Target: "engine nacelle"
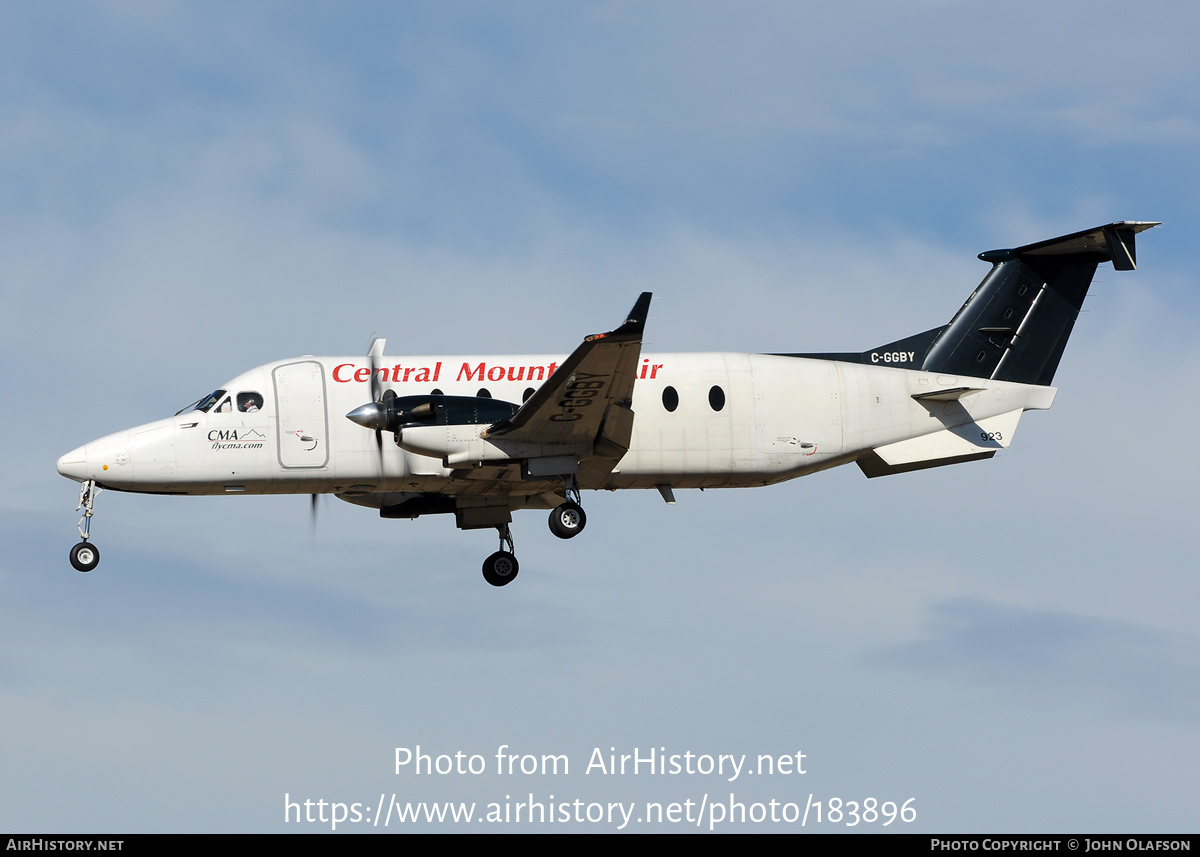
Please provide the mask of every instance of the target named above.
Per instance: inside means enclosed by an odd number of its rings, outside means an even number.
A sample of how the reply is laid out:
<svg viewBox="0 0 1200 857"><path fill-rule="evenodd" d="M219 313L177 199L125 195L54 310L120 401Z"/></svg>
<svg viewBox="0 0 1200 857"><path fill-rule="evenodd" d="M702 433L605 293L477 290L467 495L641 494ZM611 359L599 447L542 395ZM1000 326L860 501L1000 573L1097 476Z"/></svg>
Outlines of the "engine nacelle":
<svg viewBox="0 0 1200 857"><path fill-rule="evenodd" d="M491 425L511 418L519 409L520 405L489 398L431 395L397 397L385 396L381 401L365 404L345 415L352 421L369 429L395 432L408 425L429 426L466 426Z"/></svg>
<svg viewBox="0 0 1200 857"><path fill-rule="evenodd" d="M410 424L397 431L395 437L397 445L410 452L439 459L450 469L463 469L512 462L530 462L530 470L540 475L552 473L562 475L577 472L579 457L588 451L579 445L541 444L507 441L503 438L487 439L480 437L484 426L476 425L442 426L422 426ZM553 461L549 468L540 466L540 461L549 464Z"/></svg>
<svg viewBox="0 0 1200 857"><path fill-rule="evenodd" d="M577 473L579 457L591 454L590 446L534 443L507 441L503 438L485 439L481 436L487 427L511 419L521 406L489 398L431 395L419 396L391 397L364 405L346 415L351 421L370 429L393 432L397 446L413 454L437 459L448 469L466 469L485 465L525 462L527 474L536 477Z"/></svg>

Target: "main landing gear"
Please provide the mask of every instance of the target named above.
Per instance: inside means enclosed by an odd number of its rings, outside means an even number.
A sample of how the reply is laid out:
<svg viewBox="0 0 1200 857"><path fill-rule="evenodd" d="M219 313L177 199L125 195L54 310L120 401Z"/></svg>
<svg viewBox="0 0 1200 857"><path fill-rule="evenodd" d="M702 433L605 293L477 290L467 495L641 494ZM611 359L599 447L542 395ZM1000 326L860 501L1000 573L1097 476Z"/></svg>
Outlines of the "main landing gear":
<svg viewBox="0 0 1200 857"><path fill-rule="evenodd" d="M553 509L549 517L549 528L554 535L561 539L569 539L579 534L584 528L586 524L586 516L583 509L577 502L567 501Z"/></svg>
<svg viewBox="0 0 1200 857"><path fill-rule="evenodd" d="M499 533L501 549L489 556L483 563L483 575L486 582L493 586L499 587L507 585L517 576L519 569L519 564L514 554L514 544L509 525L505 524L496 527ZM508 551L503 549L507 545Z"/></svg>
<svg viewBox="0 0 1200 857"><path fill-rule="evenodd" d="M74 546L70 552L70 563L78 572L90 572L98 565L100 558L100 551L89 542L90 532L90 521L93 514L93 505L95 497L100 491L93 480L88 480L81 484L80 501L77 510L82 509L83 513L79 522L78 527L82 541Z"/></svg>
<svg viewBox="0 0 1200 857"><path fill-rule="evenodd" d="M582 532L586 524L586 516L580 502L580 494L573 476L567 476L567 500L550 512L548 524L551 531L559 539L570 539Z"/></svg>
<svg viewBox="0 0 1200 857"><path fill-rule="evenodd" d="M572 538L582 532L586 524L586 516L580 502L580 493L573 476L567 476L566 481L566 500L550 513L549 526L552 533L562 539ZM500 539L500 550L490 555L483 563L483 577L490 585L499 587L507 585L518 575L519 565L514 553L514 545L510 526L506 523L496 526Z"/></svg>

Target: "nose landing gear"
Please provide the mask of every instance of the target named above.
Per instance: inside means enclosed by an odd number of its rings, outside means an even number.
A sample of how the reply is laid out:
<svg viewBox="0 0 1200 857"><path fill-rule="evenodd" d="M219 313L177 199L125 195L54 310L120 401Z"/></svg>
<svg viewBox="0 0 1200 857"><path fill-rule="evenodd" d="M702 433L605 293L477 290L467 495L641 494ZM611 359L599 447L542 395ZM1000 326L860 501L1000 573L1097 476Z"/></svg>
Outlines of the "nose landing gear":
<svg viewBox="0 0 1200 857"><path fill-rule="evenodd" d="M100 551L89 542L90 532L90 521L93 514L93 505L95 497L102 489L97 489L94 479L82 482L78 510L83 509L83 514L79 522L78 527L82 541L74 546L70 552L70 563L78 572L90 572L98 565L100 558Z"/></svg>
<svg viewBox="0 0 1200 857"><path fill-rule="evenodd" d="M79 572L88 572L94 569L99 563L99 552L97 548L85 541L77 544L71 549L70 556L71 565Z"/></svg>

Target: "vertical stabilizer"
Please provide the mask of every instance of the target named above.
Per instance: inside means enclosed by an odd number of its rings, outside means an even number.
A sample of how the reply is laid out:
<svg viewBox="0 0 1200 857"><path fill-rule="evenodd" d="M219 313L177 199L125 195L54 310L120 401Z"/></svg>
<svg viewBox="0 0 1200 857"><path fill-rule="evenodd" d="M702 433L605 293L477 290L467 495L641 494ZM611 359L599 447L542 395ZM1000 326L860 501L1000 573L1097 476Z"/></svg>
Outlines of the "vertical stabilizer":
<svg viewBox="0 0 1200 857"><path fill-rule="evenodd" d="M795 356L880 365L1045 386L1050 385L1098 265L1110 261L1116 270L1136 270L1135 235L1159 223L1122 221L1012 249L988 251L978 256L994 266L948 324L860 353L799 354Z"/></svg>
<svg viewBox="0 0 1200 857"><path fill-rule="evenodd" d="M1013 249L984 252L978 257L994 266L926 355L924 368L933 371L1045 386L1051 383L1098 264L1111 261L1118 271L1136 268L1135 234L1158 224L1149 222L1119 222Z"/></svg>

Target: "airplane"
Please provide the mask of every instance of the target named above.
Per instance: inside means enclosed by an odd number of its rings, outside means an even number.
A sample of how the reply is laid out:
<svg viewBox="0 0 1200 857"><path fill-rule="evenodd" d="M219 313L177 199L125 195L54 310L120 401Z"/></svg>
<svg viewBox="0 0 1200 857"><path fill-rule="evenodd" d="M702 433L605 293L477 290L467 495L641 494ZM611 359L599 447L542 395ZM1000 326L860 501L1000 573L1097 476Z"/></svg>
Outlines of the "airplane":
<svg viewBox="0 0 1200 857"><path fill-rule="evenodd" d="M95 497L102 490L178 495L309 494L331 494L390 519L452 513L460 529L496 528L501 544L482 564L486 583L503 587L519 574L510 524L517 509L549 509L549 529L560 539L576 538L586 527L582 490L654 489L671 505L677 489L763 486L854 462L870 478L984 459L1009 446L1023 412L1050 408L1058 391L1050 385L1098 264L1110 262L1117 271L1136 270L1135 236L1158 222L1122 221L1023 246L978 254L991 268L949 323L866 351L842 353L641 353L651 294L642 293L624 322L612 331L589 336L569 355L386 357L384 339L373 340L365 357L303 357L270 363L240 375L172 416L87 443L57 460L58 473L80 483L80 541L70 552L71 565L81 573L95 569L101 555L89 537Z"/></svg>

